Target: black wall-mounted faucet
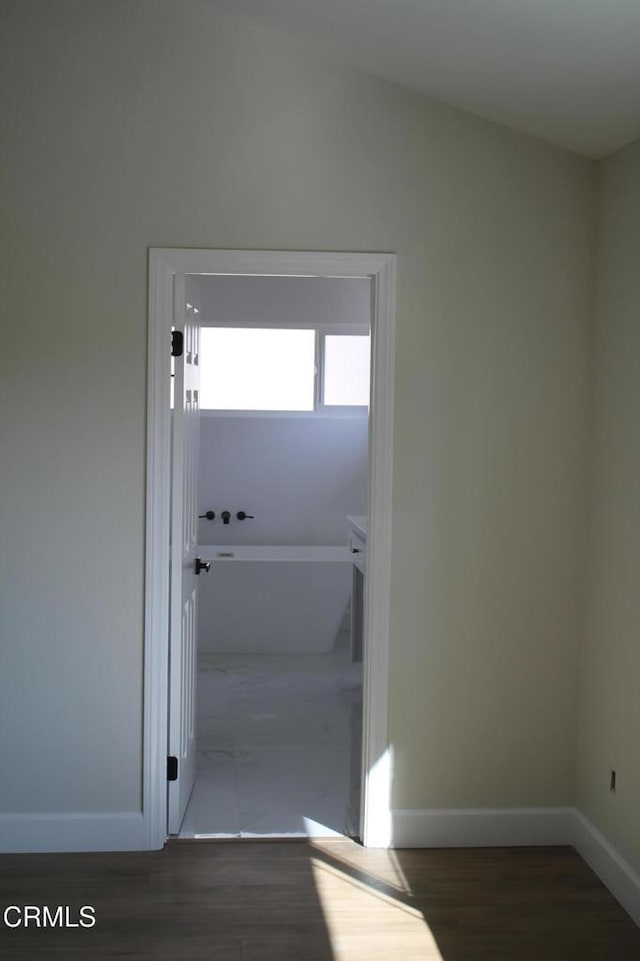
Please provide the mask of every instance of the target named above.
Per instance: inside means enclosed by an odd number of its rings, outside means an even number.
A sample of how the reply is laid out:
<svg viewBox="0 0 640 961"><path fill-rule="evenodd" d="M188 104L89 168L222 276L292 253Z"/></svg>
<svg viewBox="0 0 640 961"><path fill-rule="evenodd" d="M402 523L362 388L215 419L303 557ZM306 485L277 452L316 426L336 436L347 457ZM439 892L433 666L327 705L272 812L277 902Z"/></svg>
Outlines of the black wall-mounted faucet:
<svg viewBox="0 0 640 961"><path fill-rule="evenodd" d="M231 515L230 511L226 510L221 512L221 515L220 515L224 525L229 525L231 517Z"/></svg>

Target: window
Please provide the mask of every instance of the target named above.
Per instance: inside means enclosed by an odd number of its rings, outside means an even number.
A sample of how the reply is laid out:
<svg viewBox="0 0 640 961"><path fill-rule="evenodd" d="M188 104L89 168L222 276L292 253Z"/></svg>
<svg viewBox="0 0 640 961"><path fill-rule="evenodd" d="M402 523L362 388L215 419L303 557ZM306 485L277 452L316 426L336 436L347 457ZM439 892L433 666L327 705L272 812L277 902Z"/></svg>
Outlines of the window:
<svg viewBox="0 0 640 961"><path fill-rule="evenodd" d="M201 409L234 410L311 411L314 407L315 336L314 330L251 328L203 327L201 331L201 372L200 395Z"/></svg>
<svg viewBox="0 0 640 961"><path fill-rule="evenodd" d="M322 375L322 401L325 406L369 406L370 363L370 335L324 335L324 361Z"/></svg>
<svg viewBox="0 0 640 961"><path fill-rule="evenodd" d="M369 402L370 336L362 333L328 333L318 329L251 327L217 327L201 328L200 359L200 409L217 411L324 412L338 413L342 410L366 410Z"/></svg>

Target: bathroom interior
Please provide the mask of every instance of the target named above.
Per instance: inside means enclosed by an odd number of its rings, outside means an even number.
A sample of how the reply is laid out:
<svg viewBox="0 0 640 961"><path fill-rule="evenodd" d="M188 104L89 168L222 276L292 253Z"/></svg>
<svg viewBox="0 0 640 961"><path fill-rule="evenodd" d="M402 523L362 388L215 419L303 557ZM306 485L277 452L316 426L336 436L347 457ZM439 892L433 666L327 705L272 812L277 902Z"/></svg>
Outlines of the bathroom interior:
<svg viewBox="0 0 640 961"><path fill-rule="evenodd" d="M366 576L371 286L368 278L215 276L197 276L202 322L200 349L199 555L211 571L199 580L196 736L196 781L179 834L182 838L360 835L363 648L363 600Z"/></svg>

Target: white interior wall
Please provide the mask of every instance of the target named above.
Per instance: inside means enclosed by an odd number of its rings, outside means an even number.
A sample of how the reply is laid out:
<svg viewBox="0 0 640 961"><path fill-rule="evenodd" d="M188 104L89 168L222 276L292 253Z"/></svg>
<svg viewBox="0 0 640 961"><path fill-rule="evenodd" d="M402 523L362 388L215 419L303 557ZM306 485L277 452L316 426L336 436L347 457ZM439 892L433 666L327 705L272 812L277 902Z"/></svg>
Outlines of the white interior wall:
<svg viewBox="0 0 640 961"><path fill-rule="evenodd" d="M368 477L367 473L368 417L360 415L347 417L203 417L201 424L199 515L212 508L216 513L215 521L200 520L200 541L205 544L330 545L347 544L346 515L366 515ZM222 524L219 513L226 508L232 512L232 519L228 527ZM241 522L234 517L239 509L256 516Z"/></svg>
<svg viewBox="0 0 640 961"><path fill-rule="evenodd" d="M118 812L141 809L147 262L148 246L396 251L398 259L397 344L389 738L395 758L393 804L402 808L562 804L572 801L576 708L575 671L579 636L586 478L588 317L591 299L593 164L301 50L266 32L227 21L199 0L53 0L5 0L0 34L6 195L2 227L3 315L10 318L0 358L1 463L0 698L1 763L0 810L11 817L30 812Z"/></svg>
<svg viewBox="0 0 640 961"><path fill-rule="evenodd" d="M205 324L214 325L218 324L253 326L258 320L261 326L285 327L306 325L310 327L332 324L346 324L371 325L371 284L367 278L275 277L226 276L203 276L199 278Z"/></svg>
<svg viewBox="0 0 640 961"><path fill-rule="evenodd" d="M638 761L640 652L639 634L640 616L640 341L640 141L600 164L598 292L594 344L594 433L590 471L592 479L586 634L582 663L577 799L579 806L640 873L640 765ZM617 771L615 795L609 791L610 769Z"/></svg>

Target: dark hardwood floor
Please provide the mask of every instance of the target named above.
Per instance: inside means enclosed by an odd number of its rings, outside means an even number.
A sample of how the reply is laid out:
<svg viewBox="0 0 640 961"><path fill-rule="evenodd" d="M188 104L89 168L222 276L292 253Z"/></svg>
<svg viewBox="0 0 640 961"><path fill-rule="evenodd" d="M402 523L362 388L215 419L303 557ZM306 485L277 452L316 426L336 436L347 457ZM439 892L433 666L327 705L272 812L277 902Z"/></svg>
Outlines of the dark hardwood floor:
<svg viewBox="0 0 640 961"><path fill-rule="evenodd" d="M158 853L51 855L12 855L0 857L0 958L15 961L118 958L133 961L381 961L624 961L640 961L640 932L579 856L570 848L454 849L381 851L364 849L349 841L292 841L174 842ZM96 923L92 928L6 927L2 917L7 905L26 906L69 906L72 922L83 904L95 907ZM11 924L19 918L16 910L8 913Z"/></svg>

